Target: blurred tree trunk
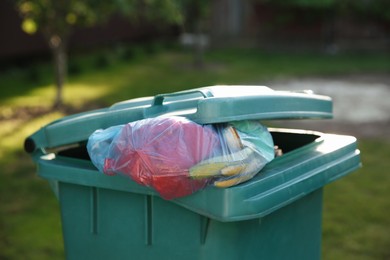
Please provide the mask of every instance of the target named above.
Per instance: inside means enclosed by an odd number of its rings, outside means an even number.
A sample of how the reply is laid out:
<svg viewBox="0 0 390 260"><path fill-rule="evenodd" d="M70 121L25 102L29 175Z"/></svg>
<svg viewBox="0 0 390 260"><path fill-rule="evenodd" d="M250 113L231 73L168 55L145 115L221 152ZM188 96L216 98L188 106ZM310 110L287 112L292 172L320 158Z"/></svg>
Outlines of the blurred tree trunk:
<svg viewBox="0 0 390 260"><path fill-rule="evenodd" d="M204 66L204 54L207 41L204 34L205 25L205 21L208 17L210 12L210 5L209 1L205 0L188 0L182 2L182 11L185 18L184 24L185 30L191 33L193 37L192 45L193 51L193 66L199 69Z"/></svg>
<svg viewBox="0 0 390 260"><path fill-rule="evenodd" d="M67 49L65 37L61 37L57 35L50 35L48 40L49 44L52 54L54 64L55 76L56 91L56 95L53 107L57 109L63 105L63 88L67 75Z"/></svg>
<svg viewBox="0 0 390 260"><path fill-rule="evenodd" d="M204 48L203 38L201 27L201 22L199 17L198 19L195 23L194 40L195 38L194 45L194 64L195 68L199 68L197 69L203 68L204 64Z"/></svg>

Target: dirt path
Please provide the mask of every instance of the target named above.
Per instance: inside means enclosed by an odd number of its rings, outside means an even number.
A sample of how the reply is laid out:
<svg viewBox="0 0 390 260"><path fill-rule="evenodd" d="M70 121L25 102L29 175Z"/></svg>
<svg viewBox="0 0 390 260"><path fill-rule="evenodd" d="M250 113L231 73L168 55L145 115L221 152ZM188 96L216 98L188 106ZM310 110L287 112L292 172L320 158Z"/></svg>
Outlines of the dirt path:
<svg viewBox="0 0 390 260"><path fill-rule="evenodd" d="M390 75L380 74L382 75L349 75L337 77L321 78L310 78L278 80L268 82L267 86L277 90L289 90L293 91L302 90L311 90L315 93L332 97L334 117L332 120L307 120L279 122L286 127L296 127L308 129L354 135L360 137L365 137L372 138L374 137L390 139Z"/></svg>

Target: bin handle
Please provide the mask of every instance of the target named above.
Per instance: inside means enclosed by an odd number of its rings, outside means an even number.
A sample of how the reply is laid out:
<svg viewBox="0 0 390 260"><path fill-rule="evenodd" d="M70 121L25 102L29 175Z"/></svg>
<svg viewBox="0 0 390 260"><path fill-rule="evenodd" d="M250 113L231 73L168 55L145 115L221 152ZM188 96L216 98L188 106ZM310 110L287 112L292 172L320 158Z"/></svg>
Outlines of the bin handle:
<svg viewBox="0 0 390 260"><path fill-rule="evenodd" d="M183 91L165 94L160 94L155 96L153 101L152 106L162 106L164 101L164 99L171 97L180 97L180 96L184 97L188 95L195 94L199 94L204 98L206 98L213 97L213 96L212 92L206 89L194 89L196 90ZM181 99L184 101L185 99L186 98Z"/></svg>

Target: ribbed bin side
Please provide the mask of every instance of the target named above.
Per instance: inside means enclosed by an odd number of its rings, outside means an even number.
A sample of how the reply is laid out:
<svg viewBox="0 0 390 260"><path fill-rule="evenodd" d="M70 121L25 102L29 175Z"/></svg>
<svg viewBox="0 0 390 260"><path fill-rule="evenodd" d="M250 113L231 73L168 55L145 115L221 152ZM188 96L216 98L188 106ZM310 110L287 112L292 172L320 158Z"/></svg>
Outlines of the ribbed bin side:
<svg viewBox="0 0 390 260"><path fill-rule="evenodd" d="M265 217L251 220L232 222L222 222L207 218L156 196L137 194L133 193L60 182L59 187L59 195L66 255L68 259L233 259L287 259L292 256L297 259L316 259L320 257L322 201L322 189L318 190L291 204Z"/></svg>

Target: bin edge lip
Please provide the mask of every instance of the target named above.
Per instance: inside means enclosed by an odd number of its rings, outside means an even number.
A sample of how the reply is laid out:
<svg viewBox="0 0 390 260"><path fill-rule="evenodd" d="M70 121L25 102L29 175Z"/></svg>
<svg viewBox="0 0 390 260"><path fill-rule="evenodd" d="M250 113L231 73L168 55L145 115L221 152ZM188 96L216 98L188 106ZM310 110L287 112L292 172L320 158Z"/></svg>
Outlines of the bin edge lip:
<svg viewBox="0 0 390 260"><path fill-rule="evenodd" d="M282 203L273 207L271 207L268 211L264 211L257 214L242 215L232 216L234 215L227 216L223 214L215 214L207 210L202 209L196 206L196 204L191 203L191 199L187 202L187 198L186 197L177 199L171 201L175 203L192 211L211 218L214 219L225 222L244 220L263 217L263 216L267 215L288 203ZM319 136L315 142L324 138L335 136L339 138L346 138L347 146L352 144L352 145L356 146L356 138L353 136L345 135L325 134L321 132L309 130L296 129L280 128L270 128L271 131L278 132L289 132L303 134L314 134ZM137 190L130 191L123 188L118 189L118 190L140 194L147 195L151 195L153 196L157 194L147 188L141 185L141 190L135 189ZM352 167L346 171L346 174L358 169L361 165L360 158L359 160L359 164ZM219 192L221 196L231 196L229 189L225 189L223 192ZM42 155L39 160L48 161L54 160L53 158L49 159L47 155ZM55 176L47 176L44 174L39 174L42 178L56 180ZM69 161L84 161L86 160L72 158L62 157ZM350 150L349 153L356 153L356 156L359 156L359 151L356 147L356 149ZM294 201L300 198L300 196L305 196L304 195L297 195L289 200ZM91 174L101 174L95 169L91 168L86 170L95 171ZM193 196L197 197L198 192L194 194L187 197ZM339 177L331 179L332 181L338 179ZM84 183L84 185L89 186L88 183ZM111 189L111 187L101 187L103 188L107 188ZM313 142L306 145L313 145ZM112 176L107 176L108 178L112 178ZM330 183L330 181L324 184L324 185ZM245 182L243 185L247 185ZM301 147L296 149L301 149Z"/></svg>

